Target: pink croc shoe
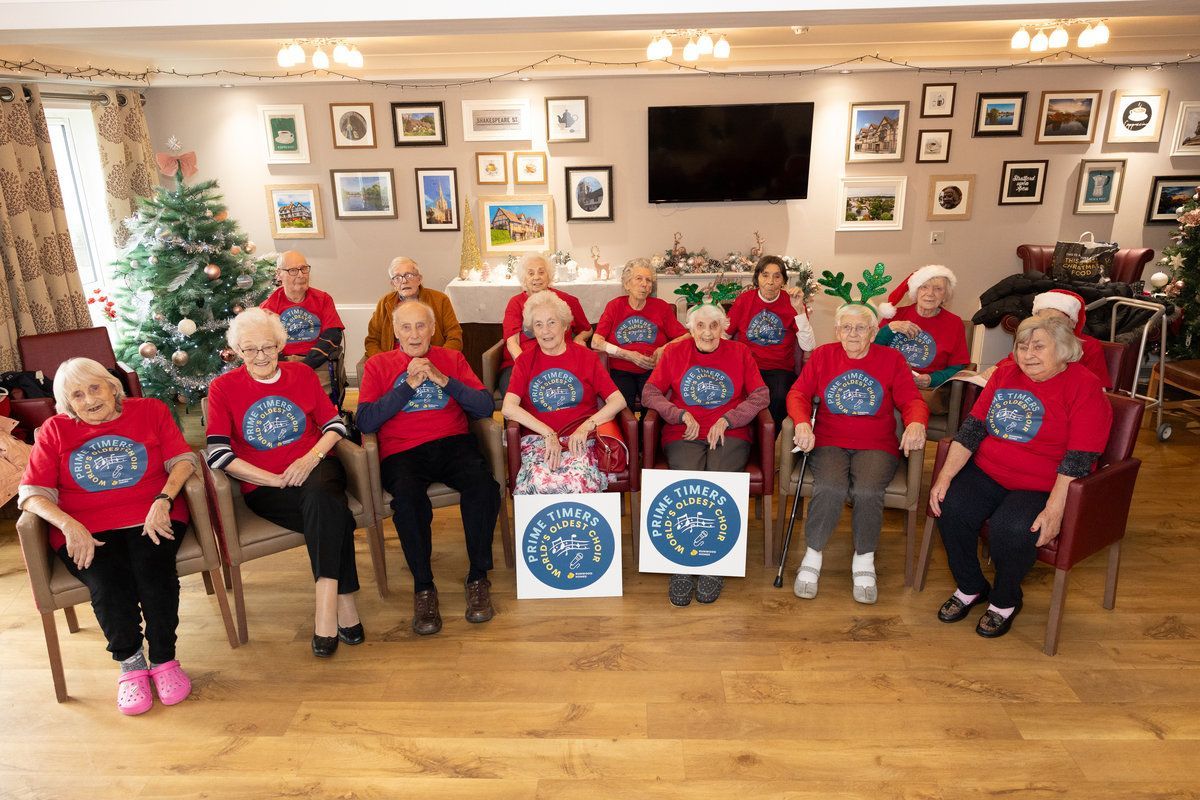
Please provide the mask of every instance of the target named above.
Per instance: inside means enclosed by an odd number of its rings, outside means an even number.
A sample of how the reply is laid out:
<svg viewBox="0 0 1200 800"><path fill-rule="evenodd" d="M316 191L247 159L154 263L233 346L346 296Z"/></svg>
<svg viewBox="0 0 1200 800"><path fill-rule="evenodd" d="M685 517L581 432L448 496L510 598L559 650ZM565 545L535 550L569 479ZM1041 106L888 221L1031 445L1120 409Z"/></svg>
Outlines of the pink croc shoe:
<svg viewBox="0 0 1200 800"><path fill-rule="evenodd" d="M123 673L118 680L118 691L117 704L120 711L126 715L139 715L149 710L153 704L153 696L150 683L150 671L142 669Z"/></svg>
<svg viewBox="0 0 1200 800"><path fill-rule="evenodd" d="M189 696L191 689L191 682L177 660L172 660L151 669L148 674L153 680L160 701L165 705L170 706L180 703Z"/></svg>

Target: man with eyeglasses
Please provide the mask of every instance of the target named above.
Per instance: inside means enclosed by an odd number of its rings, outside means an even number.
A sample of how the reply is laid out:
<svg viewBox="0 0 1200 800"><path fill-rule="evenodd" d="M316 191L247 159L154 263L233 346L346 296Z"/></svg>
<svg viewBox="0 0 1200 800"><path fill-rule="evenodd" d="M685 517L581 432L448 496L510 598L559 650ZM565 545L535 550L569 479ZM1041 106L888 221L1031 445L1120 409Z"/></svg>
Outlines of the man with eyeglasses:
<svg viewBox="0 0 1200 800"><path fill-rule="evenodd" d="M288 336L288 342L279 355L281 360L302 362L317 372L323 388L328 392L331 380L328 369L322 369L330 359L340 354L344 327L331 296L327 293L310 286L311 268L302 252L292 250L281 253L277 261L277 277L281 285L260 306L278 314Z"/></svg>
<svg viewBox="0 0 1200 800"><path fill-rule="evenodd" d="M388 278L393 290L379 300L368 326L368 332L364 342L366 358L396 349L397 343L392 324L393 313L400 304L415 300L430 307L436 316L431 345L461 352L463 348L462 330L449 298L444 293L422 286L422 277L417 262L405 256L399 256L392 260L388 268Z"/></svg>

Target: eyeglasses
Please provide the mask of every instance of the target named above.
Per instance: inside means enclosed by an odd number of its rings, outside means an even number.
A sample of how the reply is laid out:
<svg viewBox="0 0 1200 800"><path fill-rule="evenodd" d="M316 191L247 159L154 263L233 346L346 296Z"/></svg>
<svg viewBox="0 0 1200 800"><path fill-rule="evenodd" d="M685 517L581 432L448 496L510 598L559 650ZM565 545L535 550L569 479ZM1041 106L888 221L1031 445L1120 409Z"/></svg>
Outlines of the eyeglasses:
<svg viewBox="0 0 1200 800"><path fill-rule="evenodd" d="M241 353L244 358L248 360L257 358L260 353L268 358L275 356L278 352L280 348L276 345L268 345L260 348L256 347L245 347L241 348Z"/></svg>
<svg viewBox="0 0 1200 800"><path fill-rule="evenodd" d="M838 330L842 333L848 335L864 335L870 332L871 326L862 324L856 325L843 324L838 326Z"/></svg>
<svg viewBox="0 0 1200 800"><path fill-rule="evenodd" d="M408 272L410 273L405 273L393 275L389 280L393 283L407 282L419 280L421 276L416 272Z"/></svg>
<svg viewBox="0 0 1200 800"><path fill-rule="evenodd" d="M308 274L311 269L310 265L305 264L298 267L288 268L279 268L281 272L286 272L289 276L294 278L302 274Z"/></svg>

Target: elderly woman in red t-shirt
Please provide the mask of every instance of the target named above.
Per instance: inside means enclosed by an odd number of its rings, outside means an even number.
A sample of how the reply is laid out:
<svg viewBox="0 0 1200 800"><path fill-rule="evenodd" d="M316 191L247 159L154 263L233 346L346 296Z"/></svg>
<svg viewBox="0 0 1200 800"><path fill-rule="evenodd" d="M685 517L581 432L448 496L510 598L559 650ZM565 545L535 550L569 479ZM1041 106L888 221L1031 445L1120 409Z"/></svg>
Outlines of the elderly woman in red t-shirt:
<svg viewBox="0 0 1200 800"><path fill-rule="evenodd" d="M550 494L603 492L607 487L607 477L598 467L591 435L599 425L613 419L627 404L594 353L578 342L566 340L573 313L567 303L552 290L533 293L524 304L522 326L533 334L535 344L517 357L502 408L503 417L522 425L520 470L515 480L515 494ZM564 450L559 437L569 434L568 447Z"/></svg>
<svg viewBox="0 0 1200 800"><path fill-rule="evenodd" d="M1006 634L1022 605L1021 583L1037 559L1037 549L1058 537L1070 482L1090 474L1106 444L1112 420L1111 408L1098 379L1079 362L1082 348L1066 320L1033 316L1023 321L1016 332L1015 363L1000 364L956 436L937 479L930 491L930 507L938 523L957 588L937 613L943 623L964 620L973 606L990 602L975 628L978 634L991 639ZM990 554L995 566L995 585L989 585L978 561L978 537L984 522L988 524Z"/></svg>
<svg viewBox="0 0 1200 800"><path fill-rule="evenodd" d="M1100 340L1085 333L1086 311L1082 297L1076 293L1063 289L1054 289L1034 296L1032 308L1034 317L1055 318L1068 323L1073 329L1081 348L1079 363L1095 375L1104 389L1111 389L1113 384ZM998 368L1013 363L1014 357L1011 353L996 365L983 372L984 379L988 381Z"/></svg>
<svg viewBox="0 0 1200 800"><path fill-rule="evenodd" d="M190 694L191 683L175 656L179 598L176 557L189 518L185 502L175 502L187 478L194 473L196 461L165 404L154 398L126 398L120 382L92 358L71 358L62 363L55 374L54 392L58 413L41 426L19 489L19 507L51 524L50 545L69 571L90 590L92 605L113 657L121 665L117 703L122 714L135 715L149 710L153 703L152 681L164 706L179 703ZM149 649L149 663L143 653L142 620Z"/></svg>
<svg viewBox="0 0 1200 800"><path fill-rule="evenodd" d="M853 498L852 525L854 552L852 563L853 597L860 603L872 604L878 600L874 558L881 532L884 492L899 464L898 450L907 453L923 448L929 411L919 394L907 363L897 350L872 343L878 319L874 307L854 301L839 308L835 316L837 342L817 347L788 395L788 412L795 425L794 444L805 452L811 451L810 464L813 477L813 492L805 532L807 549L794 581L794 594L809 600L817 594L824 549L837 524L848 495ZM897 442L895 414L898 408L905 427L902 437ZM815 431L810 422L814 397L820 398Z"/></svg>

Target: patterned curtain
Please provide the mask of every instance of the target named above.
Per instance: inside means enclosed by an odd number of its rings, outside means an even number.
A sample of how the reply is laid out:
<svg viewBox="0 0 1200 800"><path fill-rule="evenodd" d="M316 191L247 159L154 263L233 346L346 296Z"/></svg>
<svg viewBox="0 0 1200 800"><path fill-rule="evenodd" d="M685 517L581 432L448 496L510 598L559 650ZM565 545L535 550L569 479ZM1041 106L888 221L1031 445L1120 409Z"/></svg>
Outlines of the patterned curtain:
<svg viewBox="0 0 1200 800"><path fill-rule="evenodd" d="M29 86L30 101L25 103L25 88L18 83L5 84L16 99L0 103L0 282L0 371L20 369L15 340L20 336L91 327L69 233L42 101L37 86Z"/></svg>
<svg viewBox="0 0 1200 800"><path fill-rule="evenodd" d="M121 222L136 211L136 197L150 197L153 193L156 168L147 126L139 96L133 89L122 92L127 101L123 105L118 102L118 93L113 90L102 91L109 99L108 104L92 103L92 110L97 132L106 189L105 199L115 244L119 251L126 243L130 235Z"/></svg>

